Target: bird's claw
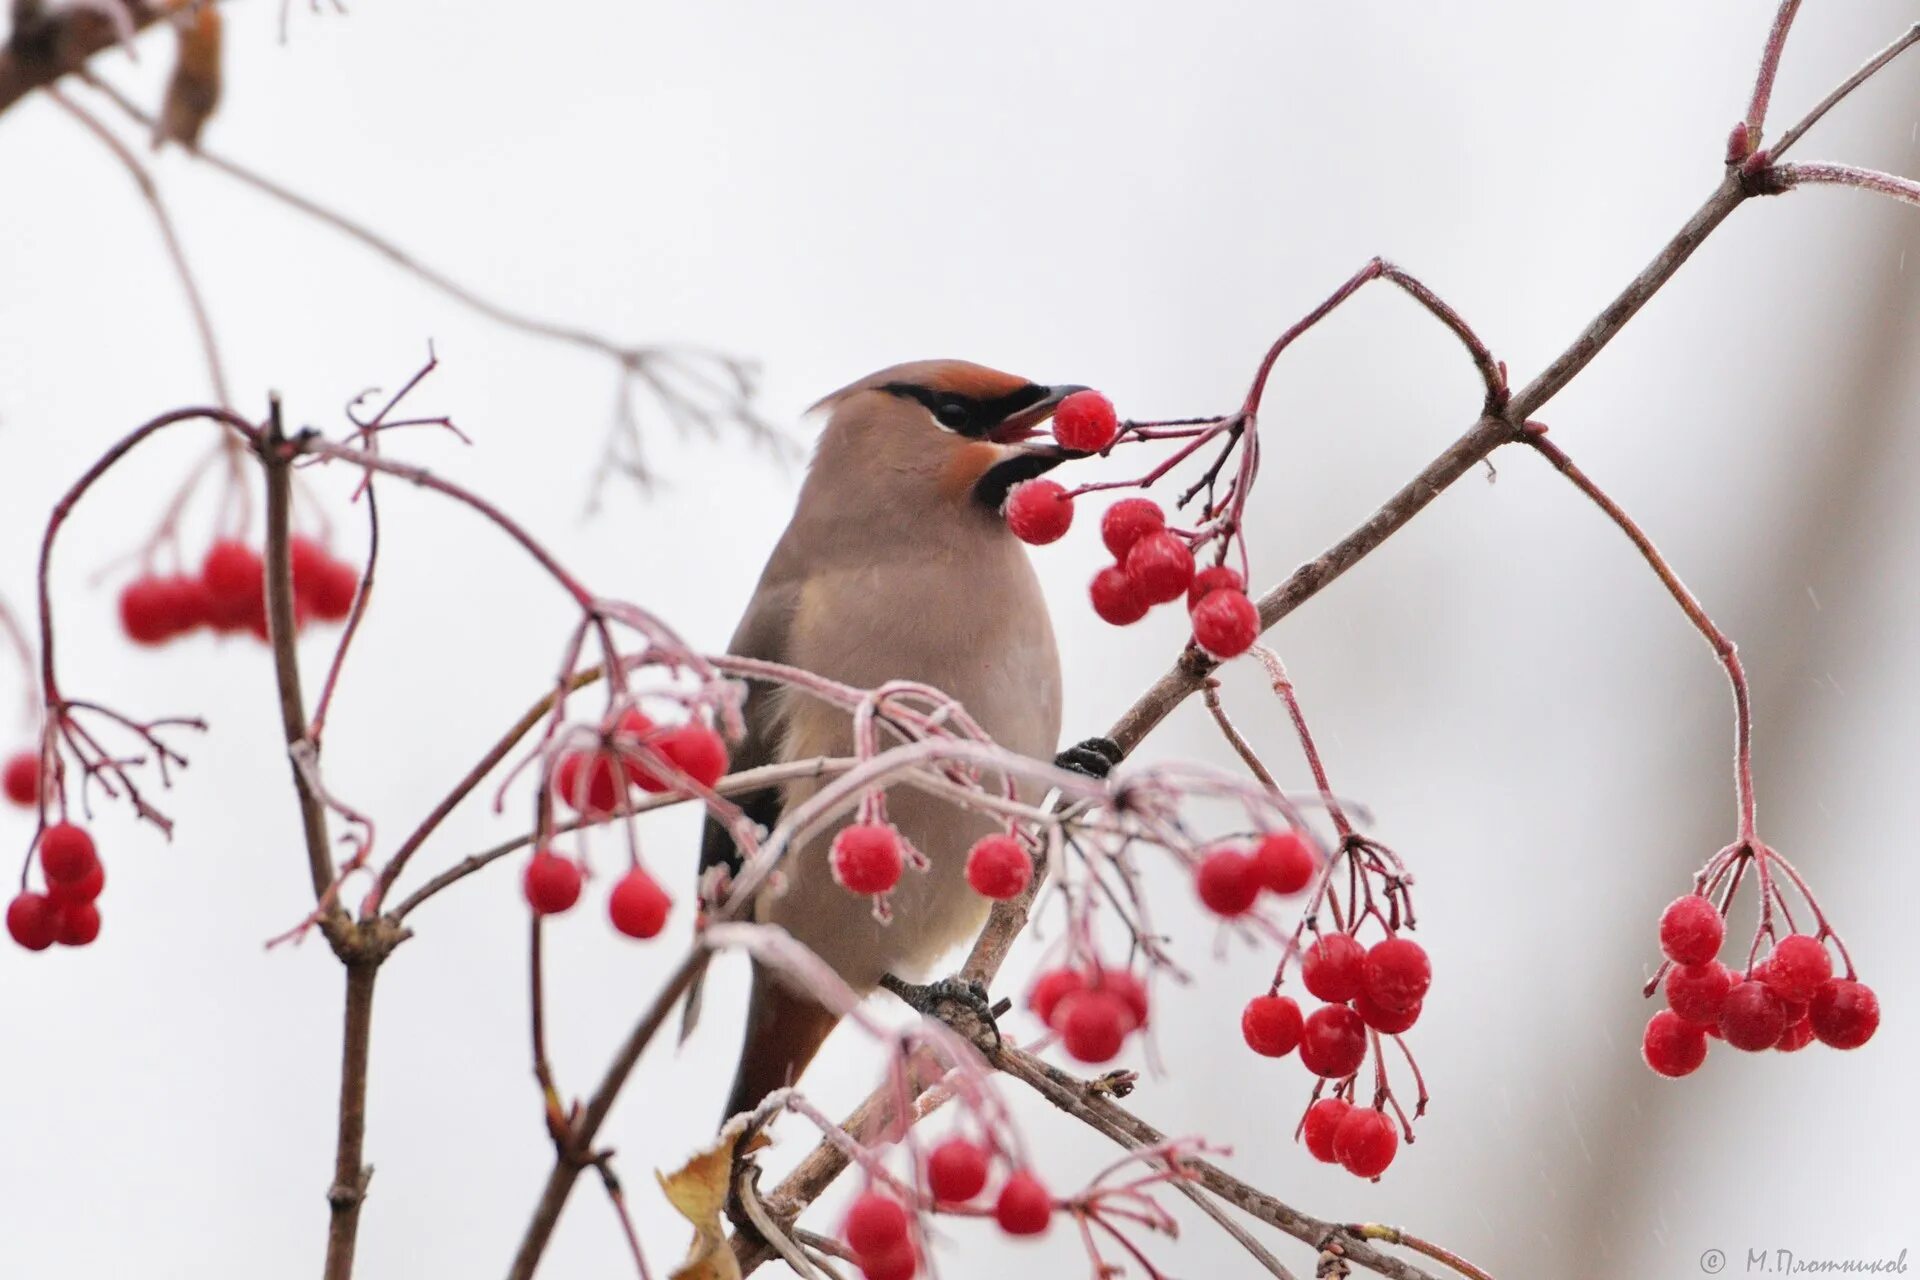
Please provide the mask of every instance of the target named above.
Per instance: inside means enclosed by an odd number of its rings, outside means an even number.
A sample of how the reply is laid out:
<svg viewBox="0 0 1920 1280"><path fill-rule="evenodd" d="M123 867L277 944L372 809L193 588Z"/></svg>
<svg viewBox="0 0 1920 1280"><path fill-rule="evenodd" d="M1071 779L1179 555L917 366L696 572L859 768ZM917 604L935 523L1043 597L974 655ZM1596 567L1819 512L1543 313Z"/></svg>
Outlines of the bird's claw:
<svg viewBox="0 0 1920 1280"><path fill-rule="evenodd" d="M883 974L879 984L921 1014L953 1025L954 1018L946 1006L958 1006L971 1014L991 1037L995 1050L1000 1047L1001 1039L994 1012L994 1005L984 984L975 980L955 975L924 984L909 983L890 974Z"/></svg>
<svg viewBox="0 0 1920 1280"><path fill-rule="evenodd" d="M1097 736L1088 738L1058 754L1053 762L1057 767L1080 773L1097 781L1105 779L1125 755L1119 744L1106 737Z"/></svg>

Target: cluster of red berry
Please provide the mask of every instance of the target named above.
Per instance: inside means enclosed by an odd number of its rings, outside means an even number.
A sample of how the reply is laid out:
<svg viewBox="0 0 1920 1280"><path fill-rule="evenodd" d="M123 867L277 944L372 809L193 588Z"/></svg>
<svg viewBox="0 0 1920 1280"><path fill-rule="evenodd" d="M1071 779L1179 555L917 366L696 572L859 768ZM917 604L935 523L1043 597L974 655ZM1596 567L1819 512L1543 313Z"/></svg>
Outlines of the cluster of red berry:
<svg viewBox="0 0 1920 1280"><path fill-rule="evenodd" d="M1821 937L1794 933L1779 939L1766 956L1742 974L1717 959L1725 937L1725 918L1707 897L1691 893L1672 902L1662 914L1659 929L1662 950L1671 964L1663 983L1669 1007L1652 1015L1643 1037L1643 1058L1655 1073L1676 1078L1690 1074L1705 1062L1710 1036L1745 1051L1798 1051L1816 1039L1833 1048L1852 1049L1867 1043L1879 1025L1879 1004L1873 989L1851 977L1835 978L1831 957Z"/></svg>
<svg viewBox="0 0 1920 1280"><path fill-rule="evenodd" d="M1260 633L1259 617L1239 573L1223 564L1196 571L1192 540L1168 528L1164 511L1148 498L1129 498L1117 502L1101 516L1101 537L1116 563L1098 571L1089 588L1094 611L1111 625L1126 626L1143 619L1152 608L1186 596L1196 644L1222 660L1246 652ZM1009 494L1004 514L1011 532L1027 543L1043 546L1065 536L1074 519L1073 495L1056 481L1042 478L1019 483ZM1097 392L1082 391L1063 401L1053 423L1056 439L1067 448L1089 453L1105 449L1116 437L1120 428L1112 404Z"/></svg>
<svg viewBox="0 0 1920 1280"><path fill-rule="evenodd" d="M914 1242L910 1213L895 1197L877 1189L868 1189L853 1201L843 1225L842 1236L867 1280L910 1280L920 1269L920 1258ZM990 1158L983 1146L957 1136L940 1144L929 1155L926 1172L929 1193L938 1205L964 1206L985 1192L989 1180ZM1046 1232L1055 1207L1050 1192L1030 1171L1018 1168L1009 1174L996 1197L993 1215L1002 1230L1011 1236L1032 1237Z"/></svg>
<svg viewBox="0 0 1920 1280"><path fill-rule="evenodd" d="M6 907L6 928L15 942L28 950L41 951L56 943L76 947L90 944L98 937L102 922L96 902L104 887L104 872L92 840L84 829L68 821L47 826L38 840L37 851L46 892L21 891Z"/></svg>
<svg viewBox="0 0 1920 1280"><path fill-rule="evenodd" d="M1302 1125L1302 1135L1309 1152L1323 1163L1337 1163L1357 1176L1375 1180L1388 1168L1397 1153L1399 1137L1394 1121L1378 1108L1357 1106L1339 1096L1319 1099L1309 1108Z"/></svg>
<svg viewBox="0 0 1920 1280"><path fill-rule="evenodd" d="M1211 850L1200 860L1195 873L1195 889L1204 906L1226 919L1241 916L1252 909L1262 891L1289 897L1309 887L1322 865L1310 842L1297 832L1290 830L1263 835L1250 849L1233 843Z"/></svg>
<svg viewBox="0 0 1920 1280"><path fill-rule="evenodd" d="M222 634L249 632L264 641L268 634L263 560L260 554L243 542L224 538L210 545L197 575L142 575L128 584L118 598L123 631L139 645L158 645L205 627ZM289 546L297 625L311 621L340 622L349 614L360 582L357 566L333 558L317 540L295 536Z"/></svg>
<svg viewBox="0 0 1920 1280"><path fill-rule="evenodd" d="M1041 971L1028 993L1028 1008L1059 1036L1069 1055L1086 1064L1101 1064L1117 1058L1127 1037L1147 1026L1150 1000L1145 984L1130 971L1089 964L1081 967L1063 966Z"/></svg>

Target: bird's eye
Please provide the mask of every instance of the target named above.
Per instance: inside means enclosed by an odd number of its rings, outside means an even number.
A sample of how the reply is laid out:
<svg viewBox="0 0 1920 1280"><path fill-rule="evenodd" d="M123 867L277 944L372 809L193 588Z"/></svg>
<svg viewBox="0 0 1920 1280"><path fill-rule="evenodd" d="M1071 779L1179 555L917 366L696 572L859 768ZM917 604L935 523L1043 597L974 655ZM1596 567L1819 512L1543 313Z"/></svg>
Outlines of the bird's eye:
<svg viewBox="0 0 1920 1280"><path fill-rule="evenodd" d="M947 428L956 430L966 423L968 416L967 406L958 401L949 400L941 402L933 412L938 423Z"/></svg>

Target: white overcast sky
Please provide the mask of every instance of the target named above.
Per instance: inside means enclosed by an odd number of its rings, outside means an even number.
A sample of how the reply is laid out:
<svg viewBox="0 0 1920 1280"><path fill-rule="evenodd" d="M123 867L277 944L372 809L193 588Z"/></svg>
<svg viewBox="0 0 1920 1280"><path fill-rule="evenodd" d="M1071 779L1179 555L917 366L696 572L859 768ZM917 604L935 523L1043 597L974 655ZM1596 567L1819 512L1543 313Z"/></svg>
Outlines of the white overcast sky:
<svg viewBox="0 0 1920 1280"><path fill-rule="evenodd" d="M207 143L366 221L490 297L625 338L721 345L765 362L764 411L800 439L805 404L897 359L951 355L1105 389L1132 416L1206 413L1236 403L1264 344L1372 254L1390 254L1464 311L1523 381L1556 353L1710 191L1773 6L1756 1L1304 5L354 4L350 16L296 9L283 47L271 2L230 7L228 96ZM1885 1002L1886 1026L1865 1052L1738 1060L1724 1049L1687 1082L1658 1082L1636 1060L1656 912L1731 833L1727 697L1715 664L1617 534L1533 458L1502 455L1276 633L1337 778L1417 871L1437 984L1414 1042L1435 1095L1418 1140L1377 1187L1316 1165L1288 1140L1306 1079L1239 1048L1236 1012L1270 962L1238 946L1217 960L1183 884L1157 882L1201 984L1163 992L1156 1019L1167 1070L1134 1099L1160 1129L1230 1140L1235 1170L1326 1219L1399 1222L1505 1275L1695 1275L1705 1249L1854 1257L1919 1245L1910 905L1920 887L1901 795L1914 781L1920 708L1914 360L1918 215L1844 192L1809 192L1744 208L1546 416L1564 444L1650 528L1754 661L1764 833L1813 877ZM0 952L0 1276L256 1277L317 1271L331 1158L340 972L318 943L264 954L259 943L300 917L306 886L264 654L248 644L130 652L92 571L143 537L200 445L182 438L142 453L82 510L56 560L62 665L71 691L140 713L202 712L214 723L169 805L180 825L171 847L115 810L96 824L109 875L101 943L82 953ZM650 436L663 487L581 513L613 386L602 361L493 327L312 223L167 153L151 161L202 279L243 408L279 390L296 420L333 429L350 394L404 378L434 340L443 364L417 404L454 415L475 447L422 433L394 446L500 500L600 589L656 608L699 645L721 646L789 507L799 473L738 446ZM29 99L0 119L0 595L24 607L44 517L62 487L117 434L208 392L177 285L124 171L50 101ZM362 1275L484 1276L502 1273L550 1160L528 1064L523 908L506 867L423 910L378 994ZM327 748L330 780L395 838L549 679L568 621L562 599L494 534L461 512L388 486L384 592L349 671ZM1291 355L1269 396L1267 474L1253 534L1257 577L1272 581L1346 531L1473 419L1474 375L1439 329L1386 292L1367 295ZM685 1240L650 1181L708 1133L732 1066L743 974L726 965L691 1044L653 1048L607 1130L657 1266ZM688 936L687 913L653 946L613 939L593 907L554 932L552 1046L564 1087L583 1092ZM1086 529L1037 555L1068 656L1067 733L1099 731L1168 663L1184 635L1171 615L1118 634L1083 605L1098 542ZM1777 95L1790 116L1914 18L1909 3L1807 4ZM1915 173L1914 62L1897 66L1804 143L1806 154ZM948 1276L1077 1274L1073 1232L1021 1246L960 1222L941 1251ZM584 1183L552 1249L551 1275L617 1275L628 1264L602 1195ZM1099 1140L1020 1100L1061 1187L1110 1158ZM1227 679L1244 726L1299 784L1283 716L1253 671ZM1231 1242L1201 1220L1154 1252L1183 1276L1246 1274ZM836 1039L807 1083L836 1112L873 1083L867 1046ZM421 856L438 868L517 829L475 802ZM170 36L94 64L145 102L158 99ZM678 890L695 863L690 814L648 826L651 862ZM1225 759L1196 704L1151 739L1147 755ZM24 845L26 821L0 813L0 848Z"/></svg>

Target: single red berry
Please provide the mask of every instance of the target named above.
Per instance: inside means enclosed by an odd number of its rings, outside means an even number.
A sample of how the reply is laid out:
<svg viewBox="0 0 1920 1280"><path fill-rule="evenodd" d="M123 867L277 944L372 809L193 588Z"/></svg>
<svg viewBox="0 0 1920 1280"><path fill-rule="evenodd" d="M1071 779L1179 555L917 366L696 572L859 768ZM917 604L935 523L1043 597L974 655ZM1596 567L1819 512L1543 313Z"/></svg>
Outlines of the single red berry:
<svg viewBox="0 0 1920 1280"><path fill-rule="evenodd" d="M1796 1052L1806 1047L1815 1038L1810 1013L1791 1021L1774 1046L1775 1050L1781 1052Z"/></svg>
<svg viewBox="0 0 1920 1280"><path fill-rule="evenodd" d="M56 909L45 894L22 892L10 901L6 911L6 924L9 934L18 945L32 951L42 951L52 945L55 939Z"/></svg>
<svg viewBox="0 0 1920 1280"><path fill-rule="evenodd" d="M928 1187L934 1198L941 1203L956 1204L972 1200L985 1189L989 1173L989 1156L981 1146L964 1138L954 1137L944 1141L930 1152L927 1167Z"/></svg>
<svg viewBox="0 0 1920 1280"><path fill-rule="evenodd" d="M42 869L49 883L77 881L86 877L97 863L95 845L86 831L74 824L63 822L48 827L42 835L39 850Z"/></svg>
<svg viewBox="0 0 1920 1280"><path fill-rule="evenodd" d="M169 629L173 635L182 635L212 623L214 608L211 593L201 579L195 576L173 576L158 580L165 593L164 603Z"/></svg>
<svg viewBox="0 0 1920 1280"><path fill-rule="evenodd" d="M729 759L725 743L719 734L703 724L688 723L666 731L654 740L653 745L673 765L702 787L711 789L727 771Z"/></svg>
<svg viewBox="0 0 1920 1280"><path fill-rule="evenodd" d="M175 634L168 586L160 579L151 577L140 577L129 583L120 594L118 605L122 628L128 638L141 645L157 645L171 638Z"/></svg>
<svg viewBox="0 0 1920 1280"><path fill-rule="evenodd" d="M1880 1017L1877 995L1866 984L1851 980L1834 979L1827 982L1816 992L1810 1006L1811 1027L1823 1044L1838 1049L1854 1049L1866 1043L1877 1029Z"/></svg>
<svg viewBox="0 0 1920 1280"><path fill-rule="evenodd" d="M1190 612L1208 595L1217 590L1230 590L1245 593L1245 584L1242 575L1236 570L1224 565L1216 565L1198 570L1189 588L1188 605Z"/></svg>
<svg viewBox="0 0 1920 1280"><path fill-rule="evenodd" d="M1669 1007L1684 1020L1697 1026L1717 1028L1726 997L1736 980L1736 975L1727 966L1716 960L1699 965L1678 965L1669 970L1664 985Z"/></svg>
<svg viewBox="0 0 1920 1280"><path fill-rule="evenodd" d="M1053 1208L1051 1196L1043 1184L1030 1171L1016 1170L1004 1184L996 1201L995 1217L1004 1233L1016 1236L1039 1236L1048 1229Z"/></svg>
<svg viewBox="0 0 1920 1280"><path fill-rule="evenodd" d="M1055 1010L1058 1028L1067 1052L1082 1063L1095 1064L1111 1061L1121 1050L1129 1025L1133 1023L1132 1015L1124 999L1106 988L1088 988L1064 996Z"/></svg>
<svg viewBox="0 0 1920 1280"><path fill-rule="evenodd" d="M1066 534L1072 523L1074 506L1064 487L1052 480L1042 478L1020 482L1013 487L1004 508L1006 522L1011 532L1022 541L1034 545L1045 545L1056 541Z"/></svg>
<svg viewBox="0 0 1920 1280"><path fill-rule="evenodd" d="M96 857L87 873L76 879L68 881L49 881L47 895L54 903L61 905L94 901L99 897L104 887L104 868Z"/></svg>
<svg viewBox="0 0 1920 1280"><path fill-rule="evenodd" d="M906 1210L896 1199L879 1191L869 1190L856 1197L849 1209L843 1228L843 1237L850 1248L858 1255L883 1255L910 1241L910 1224Z"/></svg>
<svg viewBox="0 0 1920 1280"><path fill-rule="evenodd" d="M1219 848L1204 855L1196 872L1195 884L1201 901L1217 915L1230 918L1245 914L1253 906L1262 885L1254 859L1248 854L1236 848Z"/></svg>
<svg viewBox="0 0 1920 1280"><path fill-rule="evenodd" d="M1365 992L1377 1006L1392 1011L1401 1011L1419 1005L1430 987L1432 974L1429 958L1421 946L1409 938L1393 937L1376 944L1367 951L1364 969Z"/></svg>
<svg viewBox="0 0 1920 1280"><path fill-rule="evenodd" d="M259 554L246 544L237 540L223 539L212 544L202 562L201 579L218 601L249 598L255 592L263 589L264 564Z"/></svg>
<svg viewBox="0 0 1920 1280"><path fill-rule="evenodd" d="M537 914L545 915L561 913L572 907L579 898L582 885L581 868L573 861L547 850L540 850L535 853L527 865L523 877L523 892L527 902Z"/></svg>
<svg viewBox="0 0 1920 1280"><path fill-rule="evenodd" d="M1263 836L1253 850L1253 856L1262 888L1275 894L1290 895L1299 892L1310 884L1319 868L1319 860L1310 842L1297 832L1289 830Z"/></svg>
<svg viewBox="0 0 1920 1280"><path fill-rule="evenodd" d="M1349 933L1338 932L1321 935L1301 956L1301 977L1308 991L1323 1000L1333 1003L1342 1003L1357 997L1367 985L1365 975L1367 952Z"/></svg>
<svg viewBox="0 0 1920 1280"><path fill-rule="evenodd" d="M32 807L37 804L40 793L40 757L38 751L26 750L9 757L6 762L0 784L8 800L21 807Z"/></svg>
<svg viewBox="0 0 1920 1280"><path fill-rule="evenodd" d="M1110 400L1100 392L1090 389L1073 393L1060 402L1054 417L1054 436L1063 448L1079 452L1096 453L1110 445L1117 436L1119 429L1117 414Z"/></svg>
<svg viewBox="0 0 1920 1280"><path fill-rule="evenodd" d="M1263 994L1252 999L1243 1010L1241 1027L1246 1044L1258 1054L1276 1058L1286 1056L1299 1044L1303 1029L1303 1017L1297 1003L1289 997Z"/></svg>
<svg viewBox="0 0 1920 1280"><path fill-rule="evenodd" d="M1748 1051L1758 1051L1770 1048L1778 1041L1788 1022L1786 1005L1769 987L1758 981L1745 979L1732 987L1723 1006L1719 1025L1725 1039L1733 1047Z"/></svg>
<svg viewBox="0 0 1920 1280"><path fill-rule="evenodd" d="M965 873L968 882L975 892L993 900L1009 900L1024 892L1032 878L1032 862L1018 839L1006 834L993 834L982 838L973 845L967 857Z"/></svg>
<svg viewBox="0 0 1920 1280"><path fill-rule="evenodd" d="M1781 939L1769 956L1760 977L1785 1002L1806 1004L1832 976L1832 959L1821 941L1808 935L1794 934Z"/></svg>
<svg viewBox="0 0 1920 1280"><path fill-rule="evenodd" d="M1259 617L1257 609L1244 593L1237 590L1216 590L1208 595L1192 610L1190 618L1196 643L1211 656L1222 661L1247 652L1259 635Z"/></svg>
<svg viewBox="0 0 1920 1280"><path fill-rule="evenodd" d="M1125 1029L1129 1032L1147 1025L1150 1009L1149 995L1145 983L1129 970L1096 967L1087 978L1088 988L1109 991L1120 1000L1126 1012L1128 1025Z"/></svg>
<svg viewBox="0 0 1920 1280"><path fill-rule="evenodd" d="M912 1280L919 1270L919 1258L911 1241L905 1239L895 1248L880 1254L861 1254L856 1258L864 1280Z"/></svg>
<svg viewBox="0 0 1920 1280"><path fill-rule="evenodd" d="M78 947L89 945L98 937L101 926L101 918L96 904L90 901L54 903L54 921L55 941L65 946Z"/></svg>
<svg viewBox="0 0 1920 1280"><path fill-rule="evenodd" d="M1697 894L1689 894L1675 900L1663 911L1659 928L1662 949L1669 958L1680 964L1704 964L1717 956L1724 938L1724 919L1709 900Z"/></svg>
<svg viewBox="0 0 1920 1280"><path fill-rule="evenodd" d="M1350 1002L1355 1011L1367 1026L1384 1034L1402 1034L1417 1022L1423 1007L1423 1002L1417 1002L1403 1010L1390 1010L1376 1003L1368 991L1364 990Z"/></svg>
<svg viewBox="0 0 1920 1280"><path fill-rule="evenodd" d="M650 718L636 707L627 707L615 723L616 751L623 771L630 782L651 793L662 793L669 789L669 783L655 772L642 757L641 746L651 753L662 753L658 740L661 735Z"/></svg>
<svg viewBox="0 0 1920 1280"><path fill-rule="evenodd" d="M310 590L302 596L314 616L324 621L337 622L345 620L351 612L361 581L359 568L353 563L330 559L319 567Z"/></svg>
<svg viewBox="0 0 1920 1280"><path fill-rule="evenodd" d="M1313 1103L1307 1112L1303 1124L1303 1137L1310 1154L1323 1163L1339 1163L1334 1144L1337 1132L1341 1124L1354 1109L1351 1104L1341 1098L1324 1098Z"/></svg>
<svg viewBox="0 0 1920 1280"><path fill-rule="evenodd" d="M1192 553L1176 534L1162 531L1147 534L1139 539L1127 553L1124 564L1125 574L1139 596L1151 606L1177 599L1187 591L1194 573Z"/></svg>
<svg viewBox="0 0 1920 1280"><path fill-rule="evenodd" d="M553 774L553 791L561 802L587 818L604 818L620 810L627 797L625 778L613 759L602 751L570 751L562 754Z"/></svg>
<svg viewBox="0 0 1920 1280"><path fill-rule="evenodd" d="M673 902L658 883L643 867L633 867L615 886L608 898L609 915L614 927L621 933L637 939L650 939L662 932Z"/></svg>
<svg viewBox="0 0 1920 1280"><path fill-rule="evenodd" d="M1102 516L1101 533L1104 544L1117 561L1124 561L1130 549L1144 535L1165 530L1165 517L1158 504L1148 498L1127 498L1114 503Z"/></svg>
<svg viewBox="0 0 1920 1280"><path fill-rule="evenodd" d="M1352 1108L1334 1133L1334 1152L1342 1166L1351 1173L1362 1178L1377 1179L1389 1166L1397 1153L1398 1133L1392 1120L1382 1112L1368 1108Z"/></svg>
<svg viewBox="0 0 1920 1280"><path fill-rule="evenodd" d="M322 543L316 539L302 535L295 535L290 538L288 547L293 591L298 598L309 599L314 595L322 572L331 561L331 557Z"/></svg>
<svg viewBox="0 0 1920 1280"><path fill-rule="evenodd" d="M1051 1027L1054 1023L1054 1016L1060 1003L1065 996L1085 989L1086 983L1084 976L1076 970L1064 966L1040 973L1028 994L1028 1007L1041 1022Z"/></svg>
<svg viewBox="0 0 1920 1280"><path fill-rule="evenodd" d="M1302 1063L1315 1074L1330 1079L1341 1079L1353 1074L1364 1061L1367 1042L1365 1025L1354 1010L1342 1004L1327 1004L1316 1010L1305 1019L1299 1048Z"/></svg>
<svg viewBox="0 0 1920 1280"><path fill-rule="evenodd" d="M1120 566L1107 566L1097 572L1090 585L1090 597L1094 610L1099 617L1113 626L1126 626L1138 621L1149 611L1150 605L1138 593Z"/></svg>
<svg viewBox="0 0 1920 1280"><path fill-rule="evenodd" d="M831 845L830 860L835 879L851 893L870 895L887 893L898 883L904 866L904 854L899 834L889 825L867 824L847 826L837 834Z"/></svg>
<svg viewBox="0 0 1920 1280"><path fill-rule="evenodd" d="M1704 1028L1686 1020L1672 1010L1658 1010L1648 1022L1643 1035L1642 1054L1647 1065L1656 1073L1669 1078L1678 1078L1692 1073L1704 1062L1708 1051L1707 1034Z"/></svg>

